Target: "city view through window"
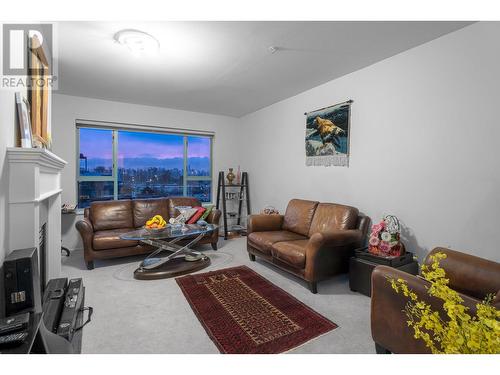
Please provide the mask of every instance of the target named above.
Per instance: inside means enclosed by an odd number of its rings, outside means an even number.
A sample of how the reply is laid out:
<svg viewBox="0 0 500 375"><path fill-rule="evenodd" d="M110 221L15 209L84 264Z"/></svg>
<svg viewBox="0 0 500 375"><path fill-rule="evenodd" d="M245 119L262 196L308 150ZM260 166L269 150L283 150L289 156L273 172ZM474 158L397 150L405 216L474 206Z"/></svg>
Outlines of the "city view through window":
<svg viewBox="0 0 500 375"><path fill-rule="evenodd" d="M88 207L92 201L101 200L148 198L175 196L193 196L204 202L211 202L211 141L210 137L105 129L79 128L79 151L78 204L80 208Z"/></svg>

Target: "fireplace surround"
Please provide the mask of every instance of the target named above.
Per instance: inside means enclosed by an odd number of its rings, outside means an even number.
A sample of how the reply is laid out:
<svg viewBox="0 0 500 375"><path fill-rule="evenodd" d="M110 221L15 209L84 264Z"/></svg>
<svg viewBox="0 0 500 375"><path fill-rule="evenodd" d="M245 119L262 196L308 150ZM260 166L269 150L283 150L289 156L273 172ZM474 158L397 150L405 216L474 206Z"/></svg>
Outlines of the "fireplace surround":
<svg viewBox="0 0 500 375"><path fill-rule="evenodd" d="M40 280L43 284L49 279L60 277L61 267L61 171L66 164L64 160L47 150L31 148L7 148L7 156L9 165L8 222L8 237L9 251L25 248L35 247L39 249L40 274L45 276L45 280Z"/></svg>

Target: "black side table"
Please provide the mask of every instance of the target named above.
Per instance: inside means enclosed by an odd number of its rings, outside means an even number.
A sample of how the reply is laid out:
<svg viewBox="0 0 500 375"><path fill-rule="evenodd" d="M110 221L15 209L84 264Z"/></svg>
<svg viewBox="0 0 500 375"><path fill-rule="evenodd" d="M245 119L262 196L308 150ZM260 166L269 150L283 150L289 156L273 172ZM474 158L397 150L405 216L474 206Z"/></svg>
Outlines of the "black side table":
<svg viewBox="0 0 500 375"><path fill-rule="evenodd" d="M405 256L397 258L391 261L384 258L367 255L363 248L356 251L356 255L350 258L349 271L349 285L351 290L361 293L367 296L371 296L371 274L374 268L379 265L386 265L411 274L413 275L417 275L419 271L418 262L413 259L413 253L406 253Z"/></svg>
<svg viewBox="0 0 500 375"><path fill-rule="evenodd" d="M70 210L68 210L62 209L61 212L62 215L76 215L76 209ZM70 255L70 250L66 247L62 245L62 237L61 240L61 251L64 255L69 257Z"/></svg>

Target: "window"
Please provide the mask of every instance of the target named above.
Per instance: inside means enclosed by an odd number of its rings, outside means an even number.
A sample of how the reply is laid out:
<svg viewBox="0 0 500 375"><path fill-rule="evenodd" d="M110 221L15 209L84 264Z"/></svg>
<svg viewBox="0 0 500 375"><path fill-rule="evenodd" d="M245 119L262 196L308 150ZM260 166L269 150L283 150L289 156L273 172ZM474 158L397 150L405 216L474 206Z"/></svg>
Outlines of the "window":
<svg viewBox="0 0 500 375"><path fill-rule="evenodd" d="M208 136L182 135L128 130L78 127L78 141L79 145L78 156L79 167L78 172L78 208L88 207L92 201L103 200L144 198L175 196L194 196L202 202L211 202L212 193L212 172L211 155L212 139Z"/></svg>

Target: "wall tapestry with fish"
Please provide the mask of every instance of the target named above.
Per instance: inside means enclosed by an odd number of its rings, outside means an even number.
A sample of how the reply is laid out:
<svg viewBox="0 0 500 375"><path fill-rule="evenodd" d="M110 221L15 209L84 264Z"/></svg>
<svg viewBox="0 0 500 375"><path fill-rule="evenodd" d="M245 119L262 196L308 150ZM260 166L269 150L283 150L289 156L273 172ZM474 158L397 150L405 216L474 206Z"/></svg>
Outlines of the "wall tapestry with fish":
<svg viewBox="0 0 500 375"><path fill-rule="evenodd" d="M350 100L345 102L305 113L306 117L306 129L305 140L306 162L306 166L348 166L349 162L350 116L350 110L352 102L354 101Z"/></svg>

